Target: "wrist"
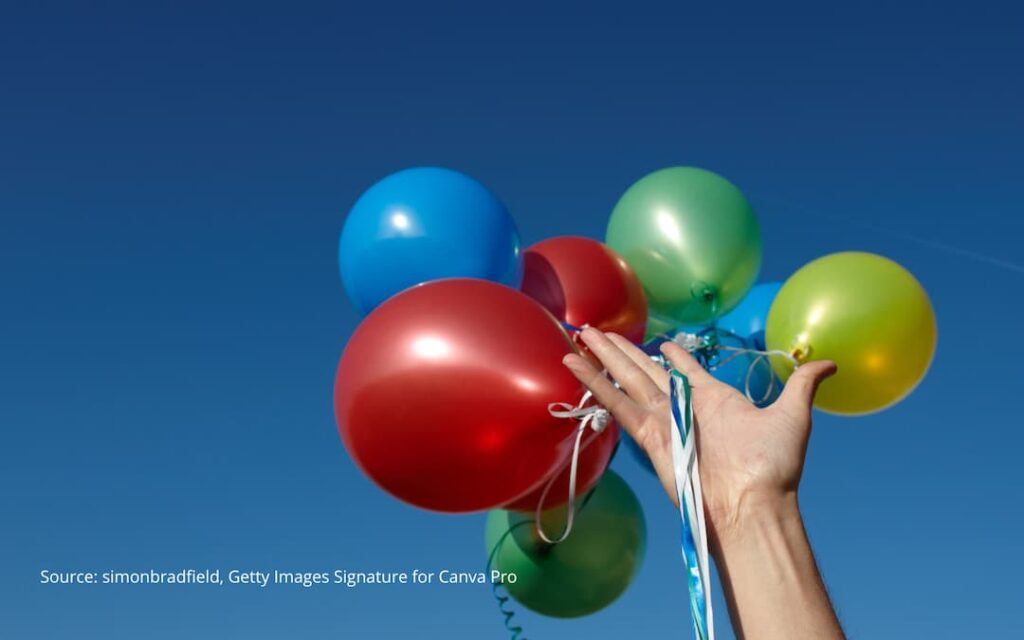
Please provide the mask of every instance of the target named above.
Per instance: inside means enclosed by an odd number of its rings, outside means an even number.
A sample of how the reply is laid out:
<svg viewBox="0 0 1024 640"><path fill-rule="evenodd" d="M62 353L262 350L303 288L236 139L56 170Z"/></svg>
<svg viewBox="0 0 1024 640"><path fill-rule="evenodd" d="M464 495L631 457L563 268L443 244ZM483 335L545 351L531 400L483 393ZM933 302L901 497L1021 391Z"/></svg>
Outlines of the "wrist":
<svg viewBox="0 0 1024 640"><path fill-rule="evenodd" d="M724 517L715 519L715 540L713 541L719 552L733 546L749 542L751 538L763 534L767 528L786 530L798 529L802 531L802 521L796 491L766 491L764 492L750 492L743 495Z"/></svg>
<svg viewBox="0 0 1024 640"><path fill-rule="evenodd" d="M748 631L743 637L767 640L801 638L840 640L844 637L830 603L807 538L797 500L796 491L749 495L738 503L728 524L721 526L715 521L716 539L712 550L733 615L734 628Z"/></svg>

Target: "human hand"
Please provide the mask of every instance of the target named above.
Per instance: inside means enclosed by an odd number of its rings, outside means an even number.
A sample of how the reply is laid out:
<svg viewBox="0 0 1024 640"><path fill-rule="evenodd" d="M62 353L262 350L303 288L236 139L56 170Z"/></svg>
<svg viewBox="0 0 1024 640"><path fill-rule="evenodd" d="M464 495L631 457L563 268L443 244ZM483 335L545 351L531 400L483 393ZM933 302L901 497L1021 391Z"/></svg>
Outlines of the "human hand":
<svg viewBox="0 0 1024 640"><path fill-rule="evenodd" d="M675 368L688 377L691 386L704 502L713 544L740 528L740 522L753 511L795 501L811 429L811 406L819 383L836 372L835 364L827 361L804 363L790 376L780 397L766 409L754 406L743 394L710 376L684 348L670 342L662 345L662 353ZM622 389L618 388L583 356L567 355L563 362L591 391L599 403L606 407L650 458L656 473L673 503L677 500L671 450L669 373L625 338L587 327L580 337Z"/></svg>

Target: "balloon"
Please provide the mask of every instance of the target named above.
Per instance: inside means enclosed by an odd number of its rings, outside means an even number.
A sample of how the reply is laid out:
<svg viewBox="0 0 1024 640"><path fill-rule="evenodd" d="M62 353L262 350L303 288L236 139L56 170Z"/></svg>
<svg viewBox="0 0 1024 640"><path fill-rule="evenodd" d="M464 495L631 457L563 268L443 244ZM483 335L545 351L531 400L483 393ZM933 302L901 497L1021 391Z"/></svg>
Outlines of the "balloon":
<svg viewBox="0 0 1024 640"><path fill-rule="evenodd" d="M469 277L490 280L518 288L522 272L519 237L514 223L502 202L482 184L463 174L444 168L424 167L404 170L385 177L363 193L349 212L339 241L339 264L344 287L353 304L363 313L367 313L392 295L419 283L450 277Z"/></svg>
<svg viewBox="0 0 1024 640"><path fill-rule="evenodd" d="M693 167L673 167L650 173L630 187L615 205L607 230L607 243L622 255L636 271L644 287L651 313L668 322L695 324L705 323L733 308L755 282L761 263L761 239L759 227L750 204L736 187L717 174Z"/></svg>
<svg viewBox="0 0 1024 640"><path fill-rule="evenodd" d="M562 543L551 545L543 542L534 530L533 515L499 510L490 512L487 520L485 540L488 553L495 552L492 569L516 574L516 580L504 584L513 598L529 609L548 616L567 618L587 615L608 606L624 592L635 576L643 559L646 543L646 530L643 513L638 500L624 480L612 471L607 471L584 505L584 497L578 500L579 509L571 535ZM542 513L542 522L549 535L559 532L565 523L566 509L562 507Z"/></svg>
<svg viewBox="0 0 1024 640"><path fill-rule="evenodd" d="M757 354L733 351L728 348L741 349L757 348L751 342L733 334L714 329L709 329L719 347L712 350L705 367L714 378L738 390L742 393L747 394L756 406L765 407L772 403L780 394L783 385L781 381L775 378L770 361L766 358L759 358Z"/></svg>
<svg viewBox="0 0 1024 640"><path fill-rule="evenodd" d="M577 423L549 416L549 402L579 403L584 388L560 361L575 350L566 333L545 309L518 291L482 280L452 279L422 284L391 298L366 317L349 340L340 361L335 382L335 410L341 435L347 450L362 471L387 492L415 506L442 512L472 512L508 504L532 491L551 474L573 447Z"/></svg>
<svg viewBox="0 0 1024 640"><path fill-rule="evenodd" d="M524 254L524 272L522 291L539 302L558 319L578 327L588 324L606 332L615 332L636 343L642 342L647 315L647 307L642 286L632 269L619 255L602 243L587 238L566 236L544 240L530 247Z"/></svg>
<svg viewBox="0 0 1024 640"><path fill-rule="evenodd" d="M757 283L736 307L723 316L715 323L718 328L746 339L757 349L765 350L764 332L768 314L773 300L782 286L782 282Z"/></svg>
<svg viewBox="0 0 1024 640"><path fill-rule="evenodd" d="M832 360L838 365L838 372L820 385L815 405L825 411L838 414L857 415L879 411L897 402L910 393L926 373L934 353L936 341L936 321L928 295L913 275L892 260L870 253L844 252L821 257L804 266L787 280L775 299L768 317L766 336L768 348L792 353L801 363L810 360ZM794 368L784 358L773 358L773 366L784 380Z"/></svg>
<svg viewBox="0 0 1024 640"><path fill-rule="evenodd" d="M608 465L619 441L619 427L613 423L609 423L601 433L592 432L585 434L578 461L576 495L581 495L590 490L600 479ZM548 491L543 506L547 510L565 504L568 500L571 454L563 462L562 468L556 471L558 477ZM547 480L531 493L503 507L508 510L530 512L535 511L547 484Z"/></svg>
<svg viewBox="0 0 1024 640"><path fill-rule="evenodd" d="M772 366L766 358L758 358L758 354L738 350L757 349L750 341L715 327L684 325L646 343L643 348L646 353L655 356L660 355L661 344L673 338L680 333L694 334L708 338L716 346L708 350L706 356L700 359L701 364L713 377L745 394L749 391L749 396L757 406L766 406L776 399L781 391L782 382L774 378ZM749 373L749 390L747 385Z"/></svg>

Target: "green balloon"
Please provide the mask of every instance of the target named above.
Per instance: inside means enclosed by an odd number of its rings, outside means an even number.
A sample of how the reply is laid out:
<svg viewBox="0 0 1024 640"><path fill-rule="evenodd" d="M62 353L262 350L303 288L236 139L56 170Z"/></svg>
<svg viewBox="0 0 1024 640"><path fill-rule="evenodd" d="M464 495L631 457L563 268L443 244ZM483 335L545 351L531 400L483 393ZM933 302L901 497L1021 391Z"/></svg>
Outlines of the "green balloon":
<svg viewBox="0 0 1024 640"><path fill-rule="evenodd" d="M736 187L718 174L694 167L674 167L660 170L643 177L625 192L613 210L606 234L607 244L620 253L636 272L643 285L651 312L674 325L706 323L734 307L754 284L760 268L762 252L760 229L750 204Z"/></svg>
<svg viewBox="0 0 1024 640"><path fill-rule="evenodd" d="M500 544L492 562L492 570L515 574L515 580L505 580L504 585L512 596L525 607L544 615L563 618L584 616L608 606L624 592L635 576L644 556L646 541L645 521L639 501L622 478L609 469L595 488L589 500L579 508L585 498L577 499L578 510L571 534L564 542L552 545L542 541L536 532L532 514L495 510L488 515L485 538L489 555ZM542 513L543 528L549 537L557 535L565 524L566 508L562 506Z"/></svg>
<svg viewBox="0 0 1024 640"><path fill-rule="evenodd" d="M930 365L936 346L936 319L928 295L914 276L896 262L874 254L859 252L842 252L823 257L806 264L786 281L773 302L766 323L767 348L792 354L798 361L831 360L837 364L837 374L821 383L816 396L815 406L832 414L860 415L879 411L901 400L921 381ZM783 357L772 358L773 366L784 381L793 371L793 365Z"/></svg>

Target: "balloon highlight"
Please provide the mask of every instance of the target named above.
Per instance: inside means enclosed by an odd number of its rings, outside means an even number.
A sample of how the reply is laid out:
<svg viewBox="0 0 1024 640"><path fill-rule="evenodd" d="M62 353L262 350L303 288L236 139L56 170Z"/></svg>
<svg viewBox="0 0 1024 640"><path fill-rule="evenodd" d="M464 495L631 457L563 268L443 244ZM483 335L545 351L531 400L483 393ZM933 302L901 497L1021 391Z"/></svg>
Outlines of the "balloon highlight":
<svg viewBox="0 0 1024 640"><path fill-rule="evenodd" d="M786 281L772 305L768 320L766 334L768 348L792 353L800 362L825 359L836 362L839 371L819 388L814 405L827 412L848 415L861 415L879 411L901 400L921 381L930 365L935 350L937 331L935 315L927 294L913 275L894 261L874 254L859 252L842 252L823 257L808 263ZM773 358L773 367L784 381L793 371L792 365L783 358Z"/></svg>
<svg viewBox="0 0 1024 640"><path fill-rule="evenodd" d="M489 280L518 288L522 273L519 237L515 224L502 202L479 182L458 172L438 167L423 167L403 170L385 177L362 194L348 214L339 240L339 265L345 289L354 306L365 314L393 295L416 284L449 277L468 277Z"/></svg>
<svg viewBox="0 0 1024 640"><path fill-rule="evenodd" d="M672 167L649 174L630 187L616 204L609 221L606 237L608 245L620 253L636 271L645 290L652 316L678 324L699 324L708 322L733 308L752 286L760 268L762 253L760 229L751 205L736 187L716 173L693 167Z"/></svg>

